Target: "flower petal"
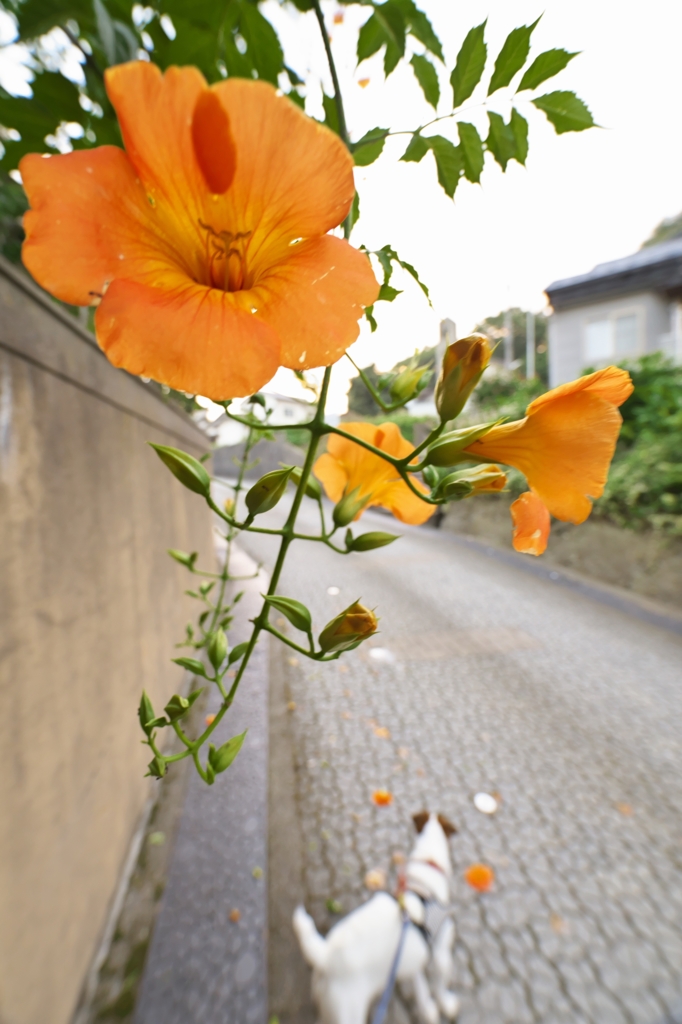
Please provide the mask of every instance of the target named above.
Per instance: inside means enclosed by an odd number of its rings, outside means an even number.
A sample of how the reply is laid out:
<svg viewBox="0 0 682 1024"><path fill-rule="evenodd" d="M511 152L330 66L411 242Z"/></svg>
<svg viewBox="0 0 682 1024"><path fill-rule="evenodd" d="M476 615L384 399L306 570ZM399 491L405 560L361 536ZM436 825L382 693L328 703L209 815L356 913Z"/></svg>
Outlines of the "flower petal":
<svg viewBox="0 0 682 1024"><path fill-rule="evenodd" d="M282 364L292 369L303 369L331 364L340 358L349 346L357 339L363 307L375 301L379 287L367 257L344 240L331 236L309 239L290 248L283 259L262 275L257 285L248 292L264 320L276 330L282 341Z"/></svg>
<svg viewBox="0 0 682 1024"><path fill-rule="evenodd" d="M151 220L153 213L126 154L116 147L107 146L96 149L46 157L35 154L24 156L19 165L31 209L23 216L26 238L22 252L23 262L34 278L48 291L63 301L75 305L88 306L103 292L114 277L126 272L159 245L152 232Z"/></svg>
<svg viewBox="0 0 682 1024"><path fill-rule="evenodd" d="M314 474L322 484L329 499L336 503L341 499L348 479L348 474L338 460L328 453L324 453L316 461L313 468Z"/></svg>
<svg viewBox="0 0 682 1024"><path fill-rule="evenodd" d="M536 399L527 407L526 414L530 415L546 404L554 401L559 398L585 391L598 396L616 407L621 406L632 393L634 389L629 373L618 367L610 366L595 372L559 386L547 392Z"/></svg>
<svg viewBox="0 0 682 1024"><path fill-rule="evenodd" d="M230 129L228 116L214 91L207 89L199 95L194 109L191 130L195 154L209 189L215 194L223 194L228 190L233 180L236 168L236 148Z"/></svg>
<svg viewBox="0 0 682 1024"><path fill-rule="evenodd" d="M117 114L127 154L152 201L184 222L183 226L198 232L198 220L204 217L205 203L210 194L194 151L191 128L195 107L199 96L208 88L203 75L194 67L171 67L164 73L154 64L143 60L109 67L104 74L107 93Z"/></svg>
<svg viewBox="0 0 682 1024"><path fill-rule="evenodd" d="M403 480L397 480L379 490L369 504L377 504L389 510L398 520L411 525L420 525L426 522L434 513L437 506L423 501L415 495ZM413 478L414 485L426 495L428 491L419 481Z"/></svg>
<svg viewBox="0 0 682 1024"><path fill-rule="evenodd" d="M352 157L339 137L327 128L305 115L297 106L266 82L231 78L212 87L227 111L237 151L237 170L229 195L231 207L244 221L232 230L258 230L254 248L258 248L267 235L275 233L283 237L287 243L296 238L323 234L342 222L349 210L355 194Z"/></svg>
<svg viewBox="0 0 682 1024"><path fill-rule="evenodd" d="M541 555L546 550L551 524L550 515L546 507L539 497L532 492L525 492L511 504L510 511L514 527L513 534L513 546L516 551L537 556Z"/></svg>
<svg viewBox="0 0 682 1024"><path fill-rule="evenodd" d="M187 282L180 274L168 275L163 288L122 280L114 280L96 313L96 328L98 341L112 363L138 375L149 376L162 383L217 400L251 394L263 386L274 374L279 364L279 342L271 328L257 317L239 308L229 293Z"/></svg>
<svg viewBox="0 0 682 1024"><path fill-rule="evenodd" d="M537 407L523 420L494 427L483 437L467 447L466 451L480 458L513 466L523 472L533 490L557 519L580 524L588 517L592 508L590 498L595 499L601 496L607 477L622 419L614 405L588 390L580 390L575 393L569 393Z"/></svg>

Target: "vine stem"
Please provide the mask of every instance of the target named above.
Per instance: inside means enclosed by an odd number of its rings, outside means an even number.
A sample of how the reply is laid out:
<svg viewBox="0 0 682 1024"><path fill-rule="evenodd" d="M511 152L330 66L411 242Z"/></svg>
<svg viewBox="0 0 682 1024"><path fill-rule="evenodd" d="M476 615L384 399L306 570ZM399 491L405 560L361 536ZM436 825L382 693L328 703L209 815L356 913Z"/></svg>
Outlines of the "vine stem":
<svg viewBox="0 0 682 1024"><path fill-rule="evenodd" d="M348 134L340 86L329 38L319 0L313 0L313 7L320 29L334 89L334 99L336 107L339 126L339 134L346 146L350 147L350 142Z"/></svg>

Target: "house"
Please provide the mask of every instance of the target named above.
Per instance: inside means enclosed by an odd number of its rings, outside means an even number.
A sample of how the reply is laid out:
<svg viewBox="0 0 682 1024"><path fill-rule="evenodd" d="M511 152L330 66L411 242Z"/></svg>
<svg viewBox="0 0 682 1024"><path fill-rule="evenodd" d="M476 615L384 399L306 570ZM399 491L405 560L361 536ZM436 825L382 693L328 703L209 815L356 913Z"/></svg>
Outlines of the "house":
<svg viewBox="0 0 682 1024"><path fill-rule="evenodd" d="M595 368L659 351L682 363L682 237L659 244L646 246L630 256L598 265L588 273L554 282L545 290L553 310L549 323L549 384L554 386L580 376L587 367Z"/></svg>
<svg viewBox="0 0 682 1024"><path fill-rule="evenodd" d="M248 429L241 424L227 417L221 406L208 399L200 397L196 400L202 408L193 414L195 421L213 441L216 447L230 447L241 443L246 437ZM275 425L285 425L294 427L311 419L315 407L310 402L297 398L263 391L267 409L270 413L269 422ZM230 408L238 415L245 415L251 408L248 399L236 399Z"/></svg>

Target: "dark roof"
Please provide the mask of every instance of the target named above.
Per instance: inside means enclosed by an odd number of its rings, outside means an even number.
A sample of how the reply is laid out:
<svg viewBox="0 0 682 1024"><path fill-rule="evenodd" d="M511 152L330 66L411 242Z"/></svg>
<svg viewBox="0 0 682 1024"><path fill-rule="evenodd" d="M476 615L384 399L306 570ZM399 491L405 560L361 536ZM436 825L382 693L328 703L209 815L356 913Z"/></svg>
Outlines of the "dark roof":
<svg viewBox="0 0 682 1024"><path fill-rule="evenodd" d="M614 296L643 291L655 291L669 293L682 291L682 237L644 248L629 256L598 265L588 273L554 282L545 289L552 306L556 310Z"/></svg>

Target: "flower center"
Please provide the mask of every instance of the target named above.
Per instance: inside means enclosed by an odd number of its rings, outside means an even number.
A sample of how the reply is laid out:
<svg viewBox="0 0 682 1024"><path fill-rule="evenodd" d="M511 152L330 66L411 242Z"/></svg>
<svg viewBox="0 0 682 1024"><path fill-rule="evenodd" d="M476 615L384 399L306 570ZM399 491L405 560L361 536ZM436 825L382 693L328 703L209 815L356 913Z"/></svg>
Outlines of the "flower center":
<svg viewBox="0 0 682 1024"><path fill-rule="evenodd" d="M246 252L248 248L248 241L253 231L238 232L218 231L199 220L199 225L206 233L206 244L209 278L211 286L226 291L238 291L244 286L246 259Z"/></svg>

